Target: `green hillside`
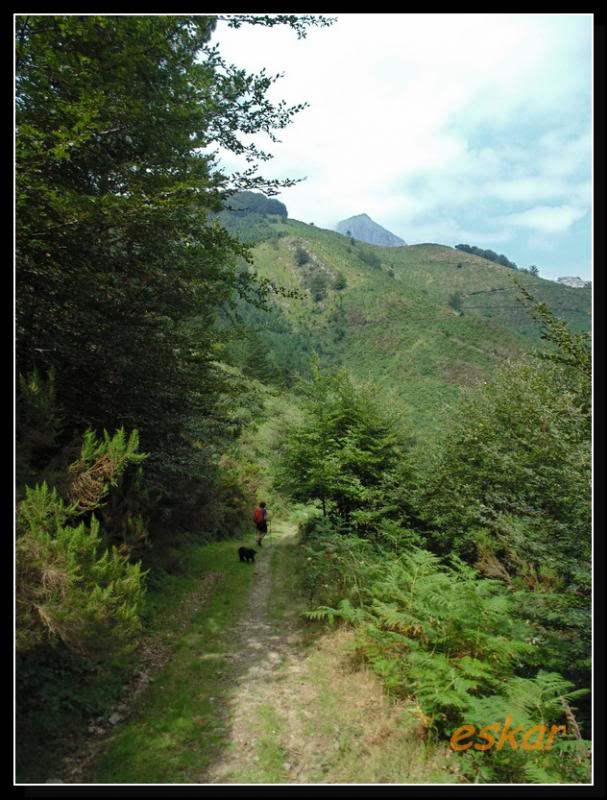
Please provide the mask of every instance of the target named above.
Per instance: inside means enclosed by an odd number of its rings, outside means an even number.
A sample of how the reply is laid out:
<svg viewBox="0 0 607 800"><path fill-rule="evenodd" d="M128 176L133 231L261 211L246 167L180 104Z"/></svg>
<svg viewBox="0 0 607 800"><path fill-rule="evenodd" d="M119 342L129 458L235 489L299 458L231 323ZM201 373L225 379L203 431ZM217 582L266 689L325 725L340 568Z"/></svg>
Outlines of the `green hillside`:
<svg viewBox="0 0 607 800"><path fill-rule="evenodd" d="M14 628L16 780L21 784L348 785L397 784L589 784L592 779L592 365L589 290L574 290L532 276L492 251L430 244L390 247L291 220L276 194L299 180L264 178L265 149L308 103L305 85L297 106L272 97L280 75L270 63L253 74L230 62L221 26L285 26L304 40L307 29L332 25L326 15L23 15L15 19L15 233Z"/></svg>
<svg viewBox="0 0 607 800"><path fill-rule="evenodd" d="M404 412L405 421L422 439L441 426L450 403L456 399L462 387L473 386L488 378L497 364L540 344L538 326L518 300L514 277L579 331L590 326L590 290L576 290L520 272L446 246L429 244L388 249L351 241L348 237L293 220L273 218L270 223L272 235L254 247L254 268L263 277L303 295L300 300L277 296L273 314L257 312L259 329L271 355L281 351L299 366L316 351L324 364L347 367L358 380L373 383L391 405Z"/></svg>

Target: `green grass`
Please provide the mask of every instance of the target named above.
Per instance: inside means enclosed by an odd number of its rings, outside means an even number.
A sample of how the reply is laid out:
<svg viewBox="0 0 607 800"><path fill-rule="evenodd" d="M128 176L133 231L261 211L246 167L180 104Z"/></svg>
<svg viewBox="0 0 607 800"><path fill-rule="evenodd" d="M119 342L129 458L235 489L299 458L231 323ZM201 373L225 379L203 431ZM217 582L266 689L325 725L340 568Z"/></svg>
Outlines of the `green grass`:
<svg viewBox="0 0 607 800"><path fill-rule="evenodd" d="M577 330L590 327L590 290L576 290L514 270L447 246L428 244L386 249L363 244L351 245L347 237L293 220L271 223L275 233L281 232L281 238L259 243L254 249L255 267L261 275L288 288L303 291L304 299L276 297L281 310L293 327L284 337L285 348L294 354L316 349L326 367L346 367L356 380L373 383L379 396L403 412L405 427L423 443L436 437L448 419L450 405L459 397L462 389L489 379L497 365L508 358L516 357L540 344L538 326L517 300L512 277L517 277L537 298L553 307ZM330 288L321 302L316 302L305 289L307 278L295 262L295 248L301 246L308 252L317 269L331 275L344 274L347 284L341 292ZM379 258L380 266L369 266L359 256L369 252ZM456 291L462 294L460 314L449 303Z"/></svg>
<svg viewBox="0 0 607 800"><path fill-rule="evenodd" d="M138 703L136 711L128 721L122 724L88 778L88 782L111 783L179 783L198 782L204 770L227 740L226 715L223 707L230 676L230 666L225 657L231 629L242 613L255 571L238 560L237 549L241 544L252 545L248 539L218 542L190 548L187 554L187 575L166 577L164 586L158 586L148 608L148 627L172 646L174 654L167 666L157 675ZM210 574L215 576L212 589L191 617L185 609L191 596ZM182 613L188 615L180 627Z"/></svg>
<svg viewBox="0 0 607 800"><path fill-rule="evenodd" d="M396 704L386 696L377 678L368 670L349 665L350 635L344 631L327 633L322 625L303 621L302 612L307 606L302 588L302 554L296 538L290 535L293 524L277 522L258 558L270 558L272 593L266 621L276 633L299 630L302 637L297 647L297 661L287 658L274 671L242 733L254 744L243 760L237 759L222 782L271 784L301 782L292 774L303 767L303 777L320 783L453 782L444 745L426 745L415 730L415 720L402 704ZM232 703L239 678L225 658L232 644L234 624L244 615L255 572L235 558L238 542L220 542L187 549L187 574L171 578L157 588L153 604L148 609L150 627L172 644L173 656L138 703L134 715L120 726L84 782L107 783L205 783L208 768L224 755L234 752L230 733ZM219 573L203 605L192 615L188 610L195 585ZM290 726L296 723L301 734L295 740L295 754ZM295 662L301 669L294 676L290 670Z"/></svg>

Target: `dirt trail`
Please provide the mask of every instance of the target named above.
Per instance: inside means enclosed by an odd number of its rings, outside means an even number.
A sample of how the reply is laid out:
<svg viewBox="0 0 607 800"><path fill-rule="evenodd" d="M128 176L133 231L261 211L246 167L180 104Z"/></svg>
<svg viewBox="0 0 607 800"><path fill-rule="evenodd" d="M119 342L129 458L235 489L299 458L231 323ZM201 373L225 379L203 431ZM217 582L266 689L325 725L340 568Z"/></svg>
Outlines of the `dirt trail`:
<svg viewBox="0 0 607 800"><path fill-rule="evenodd" d="M221 669L214 683L197 685L196 670L177 670L170 681L192 680L197 692L207 692L205 716L210 717L222 732L219 743L203 738L196 742L193 751L200 747L206 751L205 759L183 767L189 784L255 784L408 783L431 782L447 774L449 759L426 747L411 703L388 698L378 677L352 656L353 632L346 629L329 630L318 625L307 625L301 614L307 604L299 582L302 572L301 555L294 525L275 522L275 530L258 550L256 564L238 564L242 570L254 570L253 582L244 612L229 631L221 631ZM94 738L72 763L63 777L66 782L77 782L85 767L94 762L106 745L105 736L99 741ZM195 621L192 641L204 649L204 641ZM196 700L184 714L201 715ZM176 729L174 720L162 735L168 738ZM162 664L172 658L171 651L163 652ZM155 681L153 693L164 689ZM209 582L214 585L215 573L209 574ZM203 601L197 596L195 606L200 607Z"/></svg>
<svg viewBox="0 0 607 800"><path fill-rule="evenodd" d="M236 628L230 648L231 672L225 712L229 730L227 744L213 764L199 778L200 783L328 784L333 783L406 783L433 782L438 774L449 781L449 759L438 749L427 749L412 703L389 699L378 677L352 656L353 633L345 629L323 631L306 626L300 614L306 604L295 583L297 542L294 529L284 524L279 534L266 543L258 557L255 580L248 609Z"/></svg>
<svg viewBox="0 0 607 800"><path fill-rule="evenodd" d="M252 780L262 767L259 747L263 732L264 711L272 709L295 738L300 727L293 703L294 692L302 687L305 666L302 662L302 630L294 614L284 614L281 620L271 613L274 594L272 567L273 560L283 558L285 549L294 546L295 530L283 524L281 538L271 537L258 551L255 580L247 611L236 627L228 658L236 676L227 707L231 725L229 743L221 757L200 780L209 783L227 783L236 775ZM288 750L280 743L286 759L278 767L284 772L287 781L296 780L298 753L293 747Z"/></svg>

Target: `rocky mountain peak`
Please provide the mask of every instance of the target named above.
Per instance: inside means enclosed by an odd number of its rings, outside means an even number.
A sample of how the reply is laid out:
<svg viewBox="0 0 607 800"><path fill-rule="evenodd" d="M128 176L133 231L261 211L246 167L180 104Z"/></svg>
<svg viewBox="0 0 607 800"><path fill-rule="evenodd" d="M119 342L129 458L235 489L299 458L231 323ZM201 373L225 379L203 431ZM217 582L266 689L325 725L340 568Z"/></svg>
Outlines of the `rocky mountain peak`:
<svg viewBox="0 0 607 800"><path fill-rule="evenodd" d="M348 235L357 240L376 245L392 247L406 246L406 242L371 219L366 213L362 213L339 222L336 227L336 231L344 235Z"/></svg>

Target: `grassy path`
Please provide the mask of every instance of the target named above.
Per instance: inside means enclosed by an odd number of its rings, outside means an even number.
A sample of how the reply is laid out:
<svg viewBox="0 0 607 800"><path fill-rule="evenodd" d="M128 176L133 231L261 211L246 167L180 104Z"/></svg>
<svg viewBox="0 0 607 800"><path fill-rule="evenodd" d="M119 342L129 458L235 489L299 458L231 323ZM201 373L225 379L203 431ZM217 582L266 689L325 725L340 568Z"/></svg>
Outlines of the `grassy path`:
<svg viewBox="0 0 607 800"><path fill-rule="evenodd" d="M276 521L272 532L258 551L256 565L240 564L236 552L241 541L220 542L200 547L189 566L191 575L198 574L195 587L179 599L176 595L158 624L160 637L171 650L165 664L154 674L126 720L117 725L88 768L65 780L101 783L179 783L184 784L454 782L447 750L428 749L420 738L412 708L387 699L377 678L350 657L351 635L344 631L331 632L303 621L304 596L299 583L301 557L294 526Z"/></svg>

